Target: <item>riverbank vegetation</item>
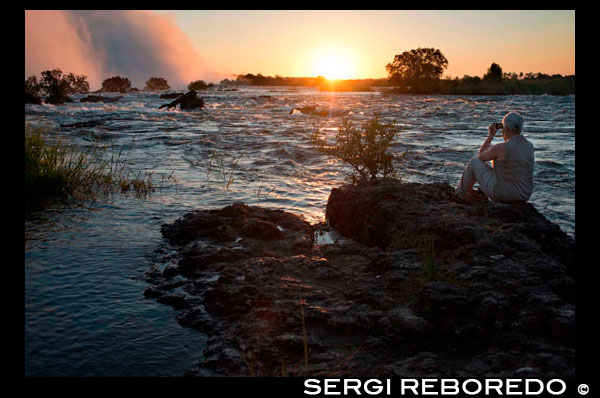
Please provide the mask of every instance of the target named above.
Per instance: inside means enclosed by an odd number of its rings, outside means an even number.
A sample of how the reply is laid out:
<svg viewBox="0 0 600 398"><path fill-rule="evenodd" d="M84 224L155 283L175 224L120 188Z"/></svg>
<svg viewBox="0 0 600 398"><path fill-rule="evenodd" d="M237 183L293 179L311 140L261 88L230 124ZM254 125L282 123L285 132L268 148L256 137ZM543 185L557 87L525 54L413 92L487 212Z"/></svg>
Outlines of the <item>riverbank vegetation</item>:
<svg viewBox="0 0 600 398"><path fill-rule="evenodd" d="M26 216L32 211L43 207L54 200L75 199L75 200L94 199L99 195L108 195L114 192L131 192L140 197L145 197L155 190L155 186L152 180L152 173L135 172L131 170L123 153L123 148L109 148L97 146L89 148L80 148L66 142L62 139L49 136L44 129L25 127L25 212ZM174 180L171 174L167 179Z"/></svg>

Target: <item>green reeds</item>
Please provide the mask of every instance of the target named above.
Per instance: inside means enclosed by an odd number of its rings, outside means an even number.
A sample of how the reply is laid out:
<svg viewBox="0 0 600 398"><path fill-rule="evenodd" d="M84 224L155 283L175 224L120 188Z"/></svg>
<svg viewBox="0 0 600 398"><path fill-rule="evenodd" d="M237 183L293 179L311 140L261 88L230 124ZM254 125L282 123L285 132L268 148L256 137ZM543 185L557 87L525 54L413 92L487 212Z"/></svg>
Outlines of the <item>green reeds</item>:
<svg viewBox="0 0 600 398"><path fill-rule="evenodd" d="M98 145L88 148L81 148L66 142L62 139L48 136L43 129L25 127L25 210L26 214L34 208L42 207L51 200L56 198L95 199L98 193L109 194L115 191L119 186L121 192L127 192L131 190L141 197L148 195L155 190L152 181L152 173L147 173L142 177L141 172L133 173L128 167L126 156L122 159L123 147L116 150L111 146L111 152L107 154L107 148Z"/></svg>

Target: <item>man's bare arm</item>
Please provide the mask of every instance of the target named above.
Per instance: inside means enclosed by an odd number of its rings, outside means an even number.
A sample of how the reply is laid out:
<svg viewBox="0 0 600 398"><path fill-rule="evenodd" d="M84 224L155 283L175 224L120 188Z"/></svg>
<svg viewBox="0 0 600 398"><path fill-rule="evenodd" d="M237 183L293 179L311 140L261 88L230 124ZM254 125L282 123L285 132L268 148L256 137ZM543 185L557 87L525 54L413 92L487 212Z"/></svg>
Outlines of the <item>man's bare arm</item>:
<svg viewBox="0 0 600 398"><path fill-rule="evenodd" d="M478 154L481 155L481 153L485 151L489 148L491 143L494 138L494 135L488 135L487 139L485 141L480 148Z"/></svg>
<svg viewBox="0 0 600 398"><path fill-rule="evenodd" d="M479 158L484 161L490 161L504 156L505 150L503 143L491 146L490 145L495 136L497 131L495 122L489 125L489 133L487 138L480 148L478 154Z"/></svg>
<svg viewBox="0 0 600 398"><path fill-rule="evenodd" d="M487 161L502 159L505 153L504 143L500 143L492 146L485 150L479 152L478 156L480 160Z"/></svg>

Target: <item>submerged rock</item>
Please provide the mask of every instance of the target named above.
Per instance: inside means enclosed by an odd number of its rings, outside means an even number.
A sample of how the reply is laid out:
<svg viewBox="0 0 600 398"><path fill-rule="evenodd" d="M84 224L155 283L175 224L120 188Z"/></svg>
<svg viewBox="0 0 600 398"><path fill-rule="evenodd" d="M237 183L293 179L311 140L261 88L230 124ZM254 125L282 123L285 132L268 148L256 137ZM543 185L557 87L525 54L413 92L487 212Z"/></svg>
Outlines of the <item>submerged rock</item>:
<svg viewBox="0 0 600 398"><path fill-rule="evenodd" d="M79 100L81 101L79 102L90 102L95 103L100 102L107 103L116 102L123 98L122 96L112 97L106 97L98 95L89 95Z"/></svg>
<svg viewBox="0 0 600 398"><path fill-rule="evenodd" d="M261 368L260 375L328 375L342 373L347 376L480 376L515 377L526 369L530 377L575 375L574 241L537 212L530 204L501 205L485 200L469 206L459 202L448 184L402 184L389 180L332 189L326 212L330 225L348 239L316 246L313 226L295 214L237 203L218 210L194 211L160 229L169 243L177 248L178 254L168 260L164 272L152 272L145 295L178 309L178 322L209 334L203 359L188 375L251 375Z"/></svg>
<svg viewBox="0 0 600 398"><path fill-rule="evenodd" d="M345 111L332 111L325 109L319 109L314 106L307 106L299 108L292 108L289 113L291 115L296 111L308 115L324 117L341 117L346 116L351 112L347 110Z"/></svg>
<svg viewBox="0 0 600 398"><path fill-rule="evenodd" d="M70 124L61 124L59 125L63 128L84 128L95 127L103 124L103 122L102 121L98 121L92 120L93 121L78 122Z"/></svg>
<svg viewBox="0 0 600 398"><path fill-rule="evenodd" d="M183 95L183 93L169 93L165 94L162 94L160 95L160 99L174 99L179 97Z"/></svg>

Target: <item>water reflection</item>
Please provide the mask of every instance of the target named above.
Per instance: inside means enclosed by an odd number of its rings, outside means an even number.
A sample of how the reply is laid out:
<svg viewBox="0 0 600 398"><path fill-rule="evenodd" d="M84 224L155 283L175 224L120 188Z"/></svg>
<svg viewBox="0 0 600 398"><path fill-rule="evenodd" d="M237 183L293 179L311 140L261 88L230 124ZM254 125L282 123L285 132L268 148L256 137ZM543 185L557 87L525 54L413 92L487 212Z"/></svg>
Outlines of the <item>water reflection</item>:
<svg viewBox="0 0 600 398"><path fill-rule="evenodd" d="M350 111L353 121L367 120L377 109L385 121L396 120L401 129L401 142L392 148L399 153L409 148L409 156L401 168L408 182L457 182L467 160L476 154L487 133L487 125L512 109L521 112L526 119L525 132L536 148L535 189L530 201L547 217L574 236L574 134L575 97L529 96L460 97L456 96L385 96L374 93L323 93L307 88L247 88L236 91L204 91L206 108L201 111L157 110L165 102L153 93L127 94L120 102L107 104L73 103L62 106L26 105L26 123L49 126L51 135L62 136L81 146L104 145L127 146L127 159L135 169L154 173L156 183L173 172L178 184L166 183L147 199L116 195L113 199L91 204L86 208L57 208L26 224L25 270L26 278L26 373L34 375L181 375L202 352L203 335L177 326L172 309L143 298L144 284L143 273L151 266L153 249L163 244L159 224L173 221L189 210L226 206L235 201L287 210L303 215L311 222L321 221L331 188L343 183L348 167L313 150L310 139L310 117L301 113L290 114L291 109L311 106L336 112ZM86 129L60 129L60 124L102 119L103 125ZM328 117L320 119L327 135L334 135L340 118ZM207 168L215 151L223 155L223 163L211 171ZM234 177L233 183L223 179L222 175Z"/></svg>

